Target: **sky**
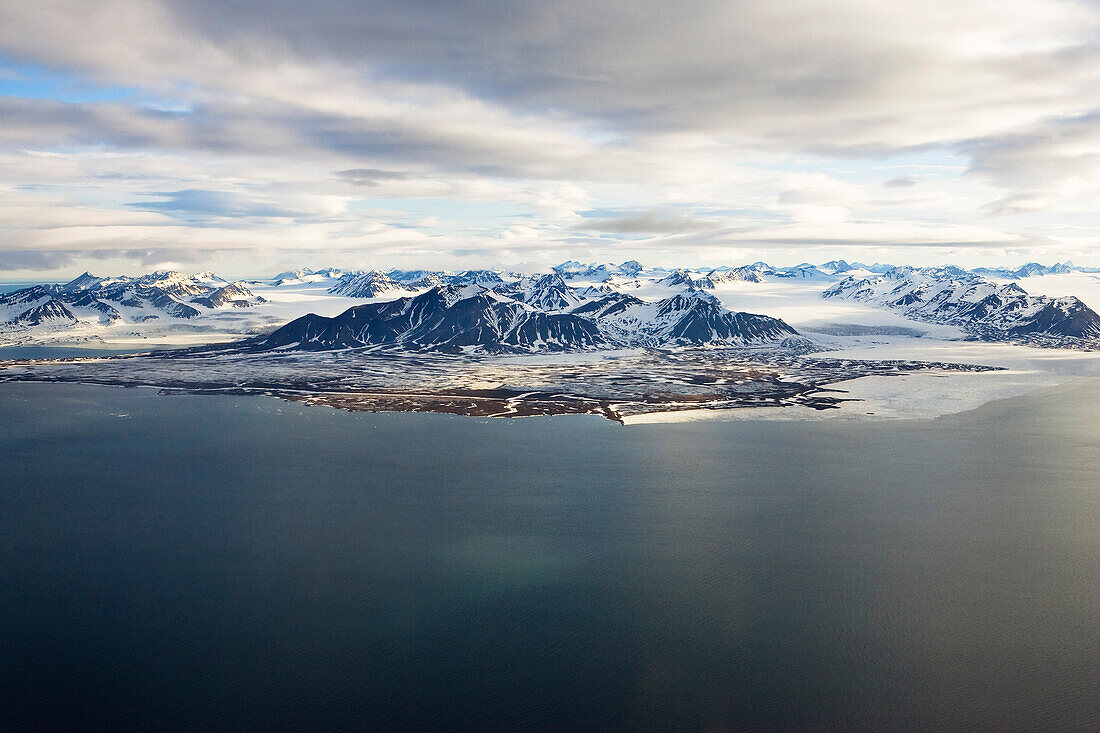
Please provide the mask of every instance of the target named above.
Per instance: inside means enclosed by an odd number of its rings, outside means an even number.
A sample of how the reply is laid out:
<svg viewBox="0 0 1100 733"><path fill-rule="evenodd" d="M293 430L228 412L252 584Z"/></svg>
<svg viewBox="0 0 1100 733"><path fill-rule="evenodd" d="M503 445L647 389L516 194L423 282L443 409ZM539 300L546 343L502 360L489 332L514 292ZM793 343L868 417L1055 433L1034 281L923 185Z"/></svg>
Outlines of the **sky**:
<svg viewBox="0 0 1100 733"><path fill-rule="evenodd" d="M866 0L580 1L274 0L0 0L0 280L58 279L80 273L125 274L168 268L257 277L301 266L539 269L567 260L694 266L851 260L913 264L1018 265L1031 260L1100 266L1100 3L1053 0Z"/></svg>

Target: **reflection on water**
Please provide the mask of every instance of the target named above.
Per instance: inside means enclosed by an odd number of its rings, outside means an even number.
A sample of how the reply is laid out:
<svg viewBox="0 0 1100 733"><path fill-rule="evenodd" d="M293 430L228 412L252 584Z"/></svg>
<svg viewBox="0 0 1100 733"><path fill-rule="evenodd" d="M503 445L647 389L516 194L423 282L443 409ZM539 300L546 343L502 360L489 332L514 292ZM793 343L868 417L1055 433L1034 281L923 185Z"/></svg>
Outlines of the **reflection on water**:
<svg viewBox="0 0 1100 733"><path fill-rule="evenodd" d="M1086 383L930 422L864 423L721 422L630 427L586 417L494 421L434 415L344 413L258 398L158 397L152 391L66 385L0 385L0 500L3 512L0 641L7 661L0 672L5 725L52 727L264 728L337 727L658 728L1043 729L1100 725L1100 491L1100 388Z"/></svg>

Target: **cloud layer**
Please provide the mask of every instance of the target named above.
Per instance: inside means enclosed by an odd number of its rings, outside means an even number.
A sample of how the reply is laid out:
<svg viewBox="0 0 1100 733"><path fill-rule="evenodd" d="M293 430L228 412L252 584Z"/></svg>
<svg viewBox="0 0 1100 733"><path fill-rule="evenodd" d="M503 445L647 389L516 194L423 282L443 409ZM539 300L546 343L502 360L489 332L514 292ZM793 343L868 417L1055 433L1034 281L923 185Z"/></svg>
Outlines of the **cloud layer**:
<svg viewBox="0 0 1100 733"><path fill-rule="evenodd" d="M714 264L762 256L789 262L842 255L856 245L885 260L986 262L1057 258L1100 263L1100 8L1095 3L1034 0L965 3L851 0L704 2L373 2L301 2L0 0L0 268L8 273L63 272L89 262L118 267L200 262L232 272L308 264L539 265L569 257Z"/></svg>

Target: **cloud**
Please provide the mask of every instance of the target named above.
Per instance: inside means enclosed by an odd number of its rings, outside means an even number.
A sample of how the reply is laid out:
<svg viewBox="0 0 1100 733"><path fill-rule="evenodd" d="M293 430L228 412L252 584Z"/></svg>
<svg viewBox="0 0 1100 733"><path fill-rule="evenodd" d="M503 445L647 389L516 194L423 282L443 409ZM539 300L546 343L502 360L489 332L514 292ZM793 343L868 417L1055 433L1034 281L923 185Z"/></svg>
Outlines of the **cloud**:
<svg viewBox="0 0 1100 733"><path fill-rule="evenodd" d="M1051 197L1047 194L1026 192L995 200L982 206L989 216L995 217L1042 211L1051 207L1052 203Z"/></svg>
<svg viewBox="0 0 1100 733"><path fill-rule="evenodd" d="M1060 111L1078 110L1083 99L1097 99L1088 86L1097 80L1097 12L1089 5L1049 0L977 0L947 12L934 4L907 1L885 4L871 0L793 1L746 0L736 3L688 0L673 7L657 0L632 3L555 1L526 5L502 0L428 5L391 0L372 3L369 13L354 1L282 2L276 7L203 0L169 5L174 20L202 43L224 50L236 46L257 47L309 62L333 61L351 68L383 69L402 82L439 85L528 114L556 113L635 131L702 130L734 134L794 148L895 149L983 135Z"/></svg>
<svg viewBox="0 0 1100 733"><path fill-rule="evenodd" d="M433 4L380 0L366 9L359 3L337 0L255 4L200 0L185 3L112 0L102 5L44 0L33 8L12 3L5 7L0 42L15 54L56 66L87 69L106 79L169 88L181 77L206 88L271 100L296 96L302 109L339 106L360 111L396 92L395 102L471 99L522 117L579 121L632 134L661 131L703 131L793 150L896 150L988 135L1097 102L1098 14L1094 6L1057 0L978 0L947 11L934 4L907 1L885 4L871 0L721 2L688 0L673 8L659 1L518 4L504 0Z"/></svg>
<svg viewBox="0 0 1100 733"><path fill-rule="evenodd" d="M647 211L636 215L621 218L597 219L586 223L584 228L590 230L624 234L678 233L709 230L721 228L720 222L681 216L671 216L655 211Z"/></svg>
<svg viewBox="0 0 1100 733"><path fill-rule="evenodd" d="M125 204L131 208L148 211L162 212L173 216L194 217L255 217L278 218L302 216L302 212L287 210L273 203L251 199L243 195L220 191L189 189L169 192L153 192L148 195L167 199L162 201L137 202Z"/></svg>
<svg viewBox="0 0 1100 733"><path fill-rule="evenodd" d="M74 253L70 251L11 250L0 250L0 271L8 270L25 271L51 271L66 267L74 262Z"/></svg>
<svg viewBox="0 0 1100 733"><path fill-rule="evenodd" d="M855 246L877 242L905 257L906 248L1012 242L1080 251L1100 235L1100 5L1066 0L980 0L951 7L914 0L772 0L656 2L475 0L467 3L329 0L228 3L221 0L40 0L30 3L0 1L0 58L79 83L88 92L77 98L0 98L0 246L119 252L144 239L159 250L215 251L227 241L273 260L290 248L446 260L458 251L563 254L596 248L681 247L682 262L711 256L719 235L736 242L744 231L803 260L799 249L836 241L834 233L859 230ZM471 226L460 216L378 221L360 199L443 199L449 212L495 202L518 213ZM942 232L930 240L914 235L913 224ZM598 220L582 212L612 211Z"/></svg>
<svg viewBox="0 0 1100 733"><path fill-rule="evenodd" d="M382 181L405 180L409 178L409 174L405 172L384 170L368 168L355 168L336 172L335 175L340 179L356 186L376 187Z"/></svg>
<svg viewBox="0 0 1100 733"><path fill-rule="evenodd" d="M1086 190L1092 193L1100 192L1100 108L1089 113L1050 118L1037 124L981 139L966 141L959 147L972 158L971 174L988 180L1000 187L1009 189L1044 188L1050 193L1060 192L1068 196Z"/></svg>

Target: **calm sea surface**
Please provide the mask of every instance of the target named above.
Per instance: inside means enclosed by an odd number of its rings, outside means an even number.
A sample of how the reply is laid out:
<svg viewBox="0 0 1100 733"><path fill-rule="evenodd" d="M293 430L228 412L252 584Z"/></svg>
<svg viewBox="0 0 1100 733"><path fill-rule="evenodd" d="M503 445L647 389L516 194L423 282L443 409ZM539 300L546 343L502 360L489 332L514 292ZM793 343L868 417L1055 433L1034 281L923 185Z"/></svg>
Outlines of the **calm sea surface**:
<svg viewBox="0 0 1100 733"><path fill-rule="evenodd" d="M39 384L0 386L0 729L529 729L578 730L867 729L1083 730L1100 728L1100 387L1093 381L931 422L722 422L629 427L586 416L494 421L435 415L347 413L261 398L159 396L150 390Z"/></svg>

